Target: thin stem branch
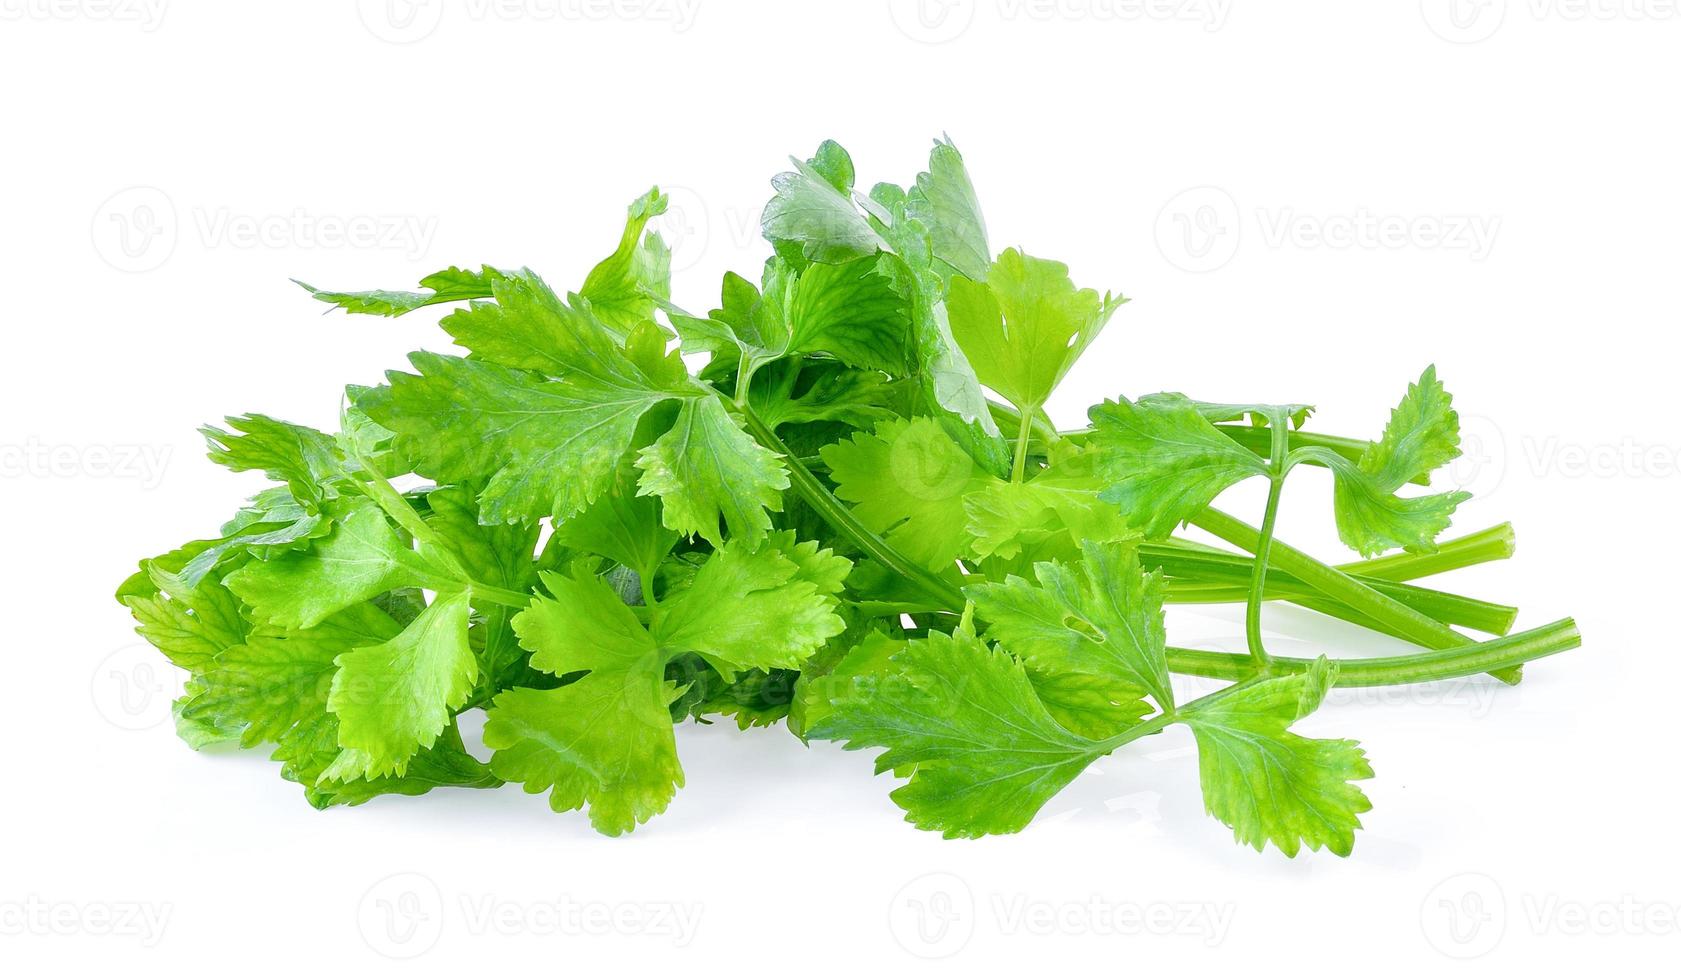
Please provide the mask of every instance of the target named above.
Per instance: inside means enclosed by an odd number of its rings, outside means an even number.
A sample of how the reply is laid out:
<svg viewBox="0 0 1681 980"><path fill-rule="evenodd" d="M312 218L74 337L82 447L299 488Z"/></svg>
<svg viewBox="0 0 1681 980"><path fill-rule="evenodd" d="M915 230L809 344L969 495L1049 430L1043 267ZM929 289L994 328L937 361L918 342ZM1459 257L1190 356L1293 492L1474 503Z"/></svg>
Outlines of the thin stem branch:
<svg viewBox="0 0 1681 980"><path fill-rule="evenodd" d="M1034 414L1033 410L1022 411L1015 445L1012 465L1011 478L1012 483L1023 483Z"/></svg>
<svg viewBox="0 0 1681 980"><path fill-rule="evenodd" d="M1582 642L1574 619L1567 619L1509 636L1438 651L1381 658L1331 659L1337 670L1334 687L1392 686L1452 679L1486 673L1497 675L1518 671L1523 664L1577 648ZM1168 662L1172 672L1216 679L1243 680L1254 676L1253 664L1248 656L1168 647ZM1298 673L1310 669L1315 659L1275 657L1271 663L1274 674Z"/></svg>

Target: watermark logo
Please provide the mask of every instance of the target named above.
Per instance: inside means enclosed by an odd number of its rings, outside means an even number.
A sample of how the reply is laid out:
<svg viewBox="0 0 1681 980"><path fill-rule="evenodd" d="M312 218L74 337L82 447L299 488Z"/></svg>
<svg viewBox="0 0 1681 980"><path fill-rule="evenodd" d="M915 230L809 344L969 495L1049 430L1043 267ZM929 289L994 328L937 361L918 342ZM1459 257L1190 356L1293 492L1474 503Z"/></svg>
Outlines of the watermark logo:
<svg viewBox="0 0 1681 980"><path fill-rule="evenodd" d="M395 44L410 44L430 36L442 22L444 0L357 0L357 8L360 19L369 32L381 40Z"/></svg>
<svg viewBox="0 0 1681 980"><path fill-rule="evenodd" d="M183 692L181 679L150 646L136 643L120 648L106 657L96 666L91 681L91 697L96 710L109 724L126 731L150 730L170 719L172 701Z"/></svg>
<svg viewBox="0 0 1681 980"><path fill-rule="evenodd" d="M0 22L45 21L75 21L137 25L142 32L149 33L162 26L168 0L0 0Z"/></svg>
<svg viewBox="0 0 1681 980"><path fill-rule="evenodd" d="M108 937L138 940L143 948L153 948L162 940L173 910L172 905L147 902L105 901L79 902L45 900L35 895L20 901L0 901L0 936L75 936Z"/></svg>
<svg viewBox="0 0 1681 980"><path fill-rule="evenodd" d="M1420 0L1420 14L1430 30L1444 40L1458 44L1476 43L1491 37L1503 25L1506 14L1506 0Z"/></svg>
<svg viewBox="0 0 1681 980"><path fill-rule="evenodd" d="M163 265L173 254L179 238L179 225L173 201L166 193L156 187L136 186L119 191L104 201L95 212L91 229L92 239L99 255L114 268L125 272L138 273L151 271Z"/></svg>
<svg viewBox="0 0 1681 980"><path fill-rule="evenodd" d="M1156 217L1154 232L1158 250L1171 264L1187 272L1202 273L1222 268L1236 256L1240 246L1247 238L1245 225L1252 222L1257 240L1267 248L1309 250L1385 250L1412 249L1463 253L1476 262L1489 257L1502 224L1499 216L1467 214L1385 214L1362 207L1349 212L1305 213L1291 207L1261 207L1247 213L1230 193L1220 187L1204 186L1183 190L1166 203Z"/></svg>
<svg viewBox="0 0 1681 980"><path fill-rule="evenodd" d="M538 22L593 23L611 21L636 21L668 24L674 32L684 33L694 25L701 0L463 0L452 13L469 23L500 22ZM426 39L435 33L445 17L445 0L358 0L358 13L364 25L373 36L389 43L407 45Z"/></svg>
<svg viewBox="0 0 1681 980"><path fill-rule="evenodd" d="M31 437L20 443L0 445L0 479L66 480L70 479L125 480L138 483L143 490L153 490L162 483L174 447L133 444L53 444Z"/></svg>
<svg viewBox="0 0 1681 980"><path fill-rule="evenodd" d="M1446 957L1464 960L1478 958L1494 950L1513 927L1535 936L1584 937L1635 936L1672 937L1681 933L1681 905L1673 901L1646 901L1631 895L1595 900L1582 900L1553 893L1521 892L1515 905L1509 903L1506 890L1488 874L1469 872L1452 876L1436 885L1424 898L1420 911L1422 929L1426 942Z"/></svg>
<svg viewBox="0 0 1681 980"><path fill-rule="evenodd" d="M444 906L442 893L436 883L422 873L406 872L388 876L369 888L357 907L357 925L364 940L377 954L394 959L410 959L423 955L435 946L442 934L444 925Z"/></svg>
<svg viewBox="0 0 1681 980"><path fill-rule="evenodd" d="M1526 0L1517 7L1526 18L1535 23L1555 21L1578 23L1589 21L1666 22L1681 20L1681 0ZM1421 0L1420 11L1426 26L1440 38L1451 43L1466 44L1481 42L1495 35L1508 20L1508 0Z"/></svg>
<svg viewBox="0 0 1681 980"><path fill-rule="evenodd" d="M1170 263L1187 272L1200 273L1213 271L1226 265L1235 255L1241 240L1241 216L1237 203L1230 193L1218 187L1202 186L1181 191L1166 203L1156 217L1154 231L1158 250Z"/></svg>
<svg viewBox="0 0 1681 980"><path fill-rule="evenodd" d="M890 17L900 32L910 39L925 44L942 44L953 40L965 33L973 22L975 11L975 0L887 0Z"/></svg>
<svg viewBox="0 0 1681 980"><path fill-rule="evenodd" d="M1444 955L1457 959L1473 959L1489 953L1502 941L1506 926L1506 903L1503 891L1497 882L1486 874L1470 872L1454 875L1439 883L1426 896L1420 908L1421 927L1428 943Z"/></svg>
<svg viewBox="0 0 1681 980"><path fill-rule="evenodd" d="M365 942L379 955L398 960L414 959L431 951L448 931L474 935L566 937L639 936L658 938L679 947L690 945L698 931L703 909L699 903L581 901L564 895L536 900L513 900L494 895L458 893L448 897L433 879L417 872L403 872L383 878L368 889L357 908L357 926Z"/></svg>
<svg viewBox="0 0 1681 980"><path fill-rule="evenodd" d="M936 872L913 878L894 894L889 905L888 926L895 940L907 953L922 959L948 958L962 952L977 931L983 929L995 935L1055 938L1081 935L1131 937L1136 936L1187 937L1210 947L1221 944L1229 933L1235 910L1233 903L1114 900L1095 894L1077 899L1051 899L1019 893L991 893L979 901L967 882L952 873Z"/></svg>
<svg viewBox="0 0 1681 980"><path fill-rule="evenodd" d="M1197 23L1210 32L1221 30L1229 17L1231 0L993 0L989 5L992 17L1006 25L1027 21L1043 23L1056 22L1136 23L1145 21ZM926 44L944 44L962 36L974 23L977 11L977 0L887 0L890 18L899 31L909 39Z"/></svg>
<svg viewBox="0 0 1681 980"><path fill-rule="evenodd" d="M429 252L438 227L438 218L409 214L326 214L295 207L290 213L246 213L227 206L193 206L184 222L171 196L156 187L131 187L109 197L95 212L90 233L96 251L112 268L131 273L153 272L171 259L183 237L194 238L199 246L209 250L271 248L386 250L402 252L407 261L418 261Z"/></svg>
<svg viewBox="0 0 1681 980"><path fill-rule="evenodd" d="M975 932L976 913L974 897L967 883L956 875L941 872L922 875L901 887L889 903L888 927L901 948L919 958L932 959L949 957L961 951Z"/></svg>

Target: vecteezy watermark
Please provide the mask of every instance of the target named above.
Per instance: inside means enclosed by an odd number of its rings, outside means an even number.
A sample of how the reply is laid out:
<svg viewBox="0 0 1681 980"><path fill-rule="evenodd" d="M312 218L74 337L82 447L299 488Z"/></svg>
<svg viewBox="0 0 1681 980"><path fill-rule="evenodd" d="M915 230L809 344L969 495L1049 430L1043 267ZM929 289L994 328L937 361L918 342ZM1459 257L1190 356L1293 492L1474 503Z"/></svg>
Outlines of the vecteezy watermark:
<svg viewBox="0 0 1681 980"><path fill-rule="evenodd" d="M1681 475L1681 441L1674 444L1652 444L1626 438L1618 442L1588 445L1569 443L1556 437L1540 438L1526 437L1522 440L1526 461L1534 475L1556 475L1569 479L1674 478Z"/></svg>
<svg viewBox="0 0 1681 980"><path fill-rule="evenodd" d="M956 875L941 872L922 875L908 882L896 892L889 903L888 916L889 930L902 949L918 957L932 959L950 956L962 950L974 933L976 908L973 894L967 883Z"/></svg>
<svg viewBox="0 0 1681 980"><path fill-rule="evenodd" d="M917 876L896 891L889 903L888 927L895 940L908 954L927 959L951 957L962 951L983 923L993 934L1010 936L1059 937L1082 935L1119 936L1186 936L1212 947L1223 942L1229 932L1235 907L1232 903L1115 901L1096 894L1076 900L1052 900L1020 894L989 894L980 902L966 881L953 873L939 872Z"/></svg>
<svg viewBox="0 0 1681 980"><path fill-rule="evenodd" d="M436 883L424 875L412 871L388 876L372 885L363 896L357 907L357 926L364 940L375 952L392 959L409 959L422 955L435 946L442 934L444 925L444 906L442 894Z"/></svg>
<svg viewBox="0 0 1681 980"><path fill-rule="evenodd" d="M100 661L92 675L90 689L93 704L99 715L115 727L128 731L142 731L157 727L170 719L172 703L184 690L181 673L172 668L150 645L135 643L119 648Z"/></svg>
<svg viewBox="0 0 1681 980"><path fill-rule="evenodd" d="M1332 689L1326 697L1327 704L1384 707L1428 707L1456 709L1475 719L1488 717L1501 699L1519 695L1515 689L1483 676L1472 676L1420 684Z"/></svg>
<svg viewBox="0 0 1681 980"><path fill-rule="evenodd" d="M1461 456L1447 464L1444 485L1469 492L1484 500L1497 491L1511 471L1524 472L1535 479L1602 480L1668 480L1681 478L1681 439L1672 443L1648 442L1628 437L1589 443L1572 441L1553 435L1522 434L1510 438L1494 420L1478 415L1461 415Z"/></svg>
<svg viewBox="0 0 1681 980"><path fill-rule="evenodd" d="M1432 32L1444 40L1458 44L1476 43L1492 37L1509 21L1509 8L1515 8L1519 14L1537 22L1554 20L1567 22L1600 21L1652 22L1681 20L1681 0L1519 0L1420 0L1420 11L1423 21Z"/></svg>
<svg viewBox="0 0 1681 980"><path fill-rule="evenodd" d="M0 901L0 936L14 937L23 936L63 937L70 936L107 937L138 940L143 948L152 948L161 941L173 910L169 903L115 901L52 901L32 895L22 900Z"/></svg>
<svg viewBox="0 0 1681 980"><path fill-rule="evenodd" d="M128 24L136 25L143 32L153 32L162 25L168 0L0 0L0 22L49 21L73 21Z"/></svg>
<svg viewBox="0 0 1681 980"><path fill-rule="evenodd" d="M1647 935L1667 937L1681 935L1681 902L1674 900L1647 900L1628 895L1587 900L1563 896L1555 892L1525 892L1518 897L1515 917L1506 890L1493 877L1476 871L1453 875L1434 886L1426 895L1420 907L1421 930L1428 944L1445 956L1456 959L1474 959L1493 951L1514 927L1535 936L1594 937Z"/></svg>
<svg viewBox="0 0 1681 980"><path fill-rule="evenodd" d="M1242 217L1235 199L1223 189L1210 185L1183 190L1167 202L1158 213L1154 227L1155 240L1159 251L1174 265L1188 272L1210 272L1224 266L1235 256L1242 237Z"/></svg>
<svg viewBox="0 0 1681 980"><path fill-rule="evenodd" d="M124 189L110 196L96 209L91 228L92 241L100 256L113 267L126 272L147 272L162 266L173 255L179 236L179 226L173 201L166 193L155 187L136 186Z"/></svg>
<svg viewBox="0 0 1681 980"><path fill-rule="evenodd" d="M134 481L147 491L161 484L173 450L173 446L132 444L55 444L31 437L20 443L0 444L0 480L19 479L55 480L77 479Z"/></svg>
<svg viewBox="0 0 1681 980"><path fill-rule="evenodd" d="M1186 272L1211 272L1230 263L1247 237L1257 238L1266 248L1383 250L1416 249L1463 253L1475 262L1489 257L1501 226L1500 216L1468 214L1386 214L1362 207L1345 213L1304 213L1292 207L1260 207L1247 214L1228 191L1214 186L1199 186L1175 194L1158 213L1153 231L1159 252L1172 264ZM1245 222L1253 222L1256 235L1245 235Z"/></svg>
<svg viewBox="0 0 1681 980"><path fill-rule="evenodd" d="M694 25L702 0L455 0L357 0L358 15L369 32L379 39L396 44L410 44L431 36L448 17L468 22L539 22L589 23L615 21L634 21L664 24L680 34Z"/></svg>
<svg viewBox="0 0 1681 980"><path fill-rule="evenodd" d="M995 19L1011 25L1022 21L1054 22L1134 23L1148 21L1197 23L1207 32L1219 31L1225 24L1230 12L1231 0L990 0L985 5ZM976 20L977 0L886 0L890 19L900 32L912 40L928 44L941 44L954 40L964 34Z"/></svg>
<svg viewBox="0 0 1681 980"><path fill-rule="evenodd" d="M131 187L113 194L96 209L91 230L95 250L110 266L124 272L141 273L155 270L170 260L184 234L189 232L204 249L307 248L401 251L407 261L419 260L429 251L439 223L436 217L407 214L324 214L297 207L288 213L249 213L226 206L195 206L189 209L190 221L182 222L172 197L156 187Z"/></svg>
<svg viewBox="0 0 1681 980"><path fill-rule="evenodd" d="M468 935L568 937L643 936L684 948L694 940L704 911L699 903L659 902L613 902L560 895L532 900L520 900L486 894L460 894L455 897L456 910L435 881L419 872L404 872L385 877L368 889L357 907L357 926L364 940L376 953L394 959L413 959L434 948L447 931L458 930ZM459 921L452 921L452 912L458 912Z"/></svg>

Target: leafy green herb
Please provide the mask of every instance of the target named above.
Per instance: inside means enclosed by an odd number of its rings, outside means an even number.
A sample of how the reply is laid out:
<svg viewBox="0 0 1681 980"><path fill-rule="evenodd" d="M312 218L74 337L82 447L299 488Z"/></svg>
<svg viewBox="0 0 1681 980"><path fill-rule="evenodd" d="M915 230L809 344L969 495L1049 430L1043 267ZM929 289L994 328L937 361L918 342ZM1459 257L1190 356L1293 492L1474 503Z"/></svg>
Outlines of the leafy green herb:
<svg viewBox="0 0 1681 980"><path fill-rule="evenodd" d="M453 267L424 277L417 291L309 292L344 312L396 318L435 305L454 353L419 350L379 385L350 385L337 435L254 414L203 429L215 462L271 480L211 536L150 559L117 590L142 635L188 677L175 721L188 745L264 745L315 807L513 782L617 836L664 812L684 782L677 727L720 718L873 751L910 823L955 838L1017 831L1094 761L1179 724L1196 739L1205 809L1245 845L1349 854L1369 802L1358 784L1374 775L1356 742L1297 733L1333 686L1409 684L1488 673L1515 684L1525 664L1579 645L1571 620L1510 634L1515 608L1410 584L1413 579L1512 555L1509 527L1440 542L1465 493L1412 490L1459 454L1458 416L1433 367L1410 387L1375 441L1306 432L1306 405L1202 402L1174 393L1115 399L1092 408L1090 429L1059 432L1044 407L1126 300L1075 285L1066 266L1011 247L995 254L963 156L945 139L911 183L860 190L852 157L831 141L775 179L762 224L771 254L755 278L726 274L716 306L701 316L672 302L670 251L649 225L668 205L657 188L632 201L616 246L569 292L524 269ZM1260 618L1267 603L1289 602L1423 647L1387 658L1275 658L1265 648ZM1276 539L1285 479L1302 463L1330 472L1339 537L1367 560L1333 567ZM1249 650L1243 654L1169 646L1166 603L1243 602ZM1261 477L1270 489L1258 529L1212 507L1225 489ZM1233 682L1188 702L1175 687L1175 673ZM463 739L463 715L483 711L485 759ZM1185 524L1214 535L1220 546L1176 536ZM1498 634L1479 642L1455 626Z"/></svg>

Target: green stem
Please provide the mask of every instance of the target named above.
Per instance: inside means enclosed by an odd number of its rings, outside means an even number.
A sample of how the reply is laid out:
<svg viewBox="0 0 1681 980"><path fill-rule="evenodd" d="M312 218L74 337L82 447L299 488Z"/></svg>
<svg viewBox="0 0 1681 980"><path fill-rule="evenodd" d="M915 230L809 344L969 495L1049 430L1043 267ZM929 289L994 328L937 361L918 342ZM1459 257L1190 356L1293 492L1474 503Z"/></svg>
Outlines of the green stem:
<svg viewBox="0 0 1681 980"><path fill-rule="evenodd" d="M1397 631L1397 635L1432 649L1447 649L1464 645L1473 641L1445 624L1415 611L1399 601L1357 581L1345 572L1324 564L1281 542L1274 542L1268 557L1268 565L1286 573L1324 596L1356 610ZM1261 544L1261 532L1238 519L1209 507L1190 522L1234 546L1254 554Z"/></svg>
<svg viewBox="0 0 1681 980"><path fill-rule="evenodd" d="M1511 558L1515 552L1515 532L1511 524L1504 523L1488 529L1440 543L1436 551L1428 554L1399 553L1374 559L1343 564L1336 567L1352 575L1399 581L1411 580L1486 562Z"/></svg>
<svg viewBox="0 0 1681 980"><path fill-rule="evenodd" d="M1268 558L1273 542L1275 525L1284 481L1282 476L1274 476L1271 481L1246 601L1245 628L1249 652L1261 669L1265 670L1269 659L1264 647L1261 626L1261 609L1264 601Z"/></svg>
<svg viewBox="0 0 1681 980"><path fill-rule="evenodd" d="M1402 580L1468 566L1510 556L1509 527L1504 526L1442 543L1439 554L1403 556L1335 566L1362 583L1444 623L1496 634L1509 633L1518 612L1514 607L1407 584ZM1148 567L1160 567L1168 576L1166 601L1180 603L1235 603L1245 601L1254 563L1253 557L1217 549L1198 543L1172 539L1140 545L1140 555ZM1321 596L1275 567L1269 571L1264 598L1284 600L1387 633L1387 628ZM1385 577L1358 574L1356 569L1369 568ZM1505 544L1491 549L1487 542L1503 540Z"/></svg>
<svg viewBox="0 0 1681 980"><path fill-rule="evenodd" d="M1118 734L1099 743L1094 750L1100 755L1106 755L1124 745L1143 737L1159 733L1177 720L1177 713L1173 711L1164 711L1151 718L1139 722Z"/></svg>
<svg viewBox="0 0 1681 980"><path fill-rule="evenodd" d="M1283 486L1288 470L1285 453L1288 419L1275 412L1270 420L1271 444L1269 490L1255 552L1245 613L1245 629L1249 652L1262 673L1266 673L1269 661L1262 636L1261 617L1267 573Z"/></svg>
<svg viewBox="0 0 1681 980"><path fill-rule="evenodd" d="M780 455L788 469L792 487L821 518L852 541L862 552L894 573L909 581L954 613L964 607L965 598L957 587L941 579L926 568L906 558L866 526L809 471L771 429L744 404L740 410L751 434L767 449Z"/></svg>
<svg viewBox="0 0 1681 980"><path fill-rule="evenodd" d="M1331 660L1337 670L1334 687L1390 686L1443 680L1488 673L1499 675L1518 671L1523 664L1580 647L1581 636L1573 619L1564 619L1548 625L1509 636L1428 653L1379 658ZM1176 673L1226 680L1243 680L1254 676L1253 664L1247 656L1170 647L1168 653L1169 668ZM1312 659L1276 657L1271 661L1274 674L1306 672L1316 661Z"/></svg>
<svg viewBox="0 0 1681 980"><path fill-rule="evenodd" d="M1015 445L1011 476L1011 483L1023 483L1034 414L1035 410L1029 409L1022 412Z"/></svg>

